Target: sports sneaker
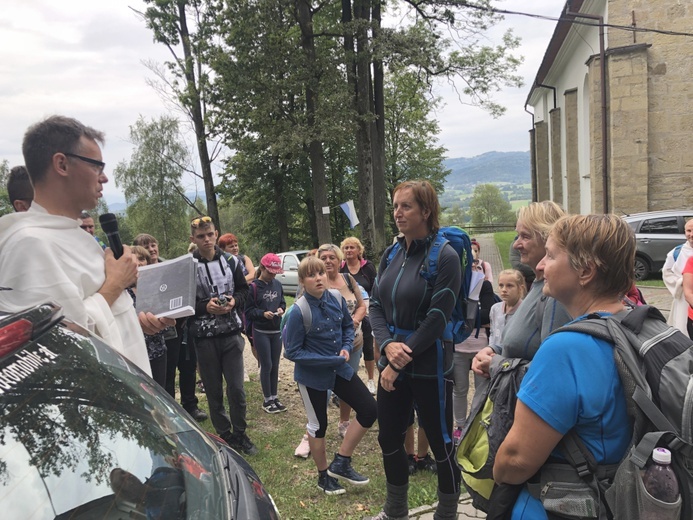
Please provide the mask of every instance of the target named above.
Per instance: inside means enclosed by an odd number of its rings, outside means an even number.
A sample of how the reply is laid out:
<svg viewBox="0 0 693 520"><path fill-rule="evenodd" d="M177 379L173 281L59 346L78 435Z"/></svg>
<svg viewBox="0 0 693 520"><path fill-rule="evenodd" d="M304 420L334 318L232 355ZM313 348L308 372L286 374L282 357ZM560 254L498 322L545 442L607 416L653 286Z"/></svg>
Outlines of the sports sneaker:
<svg viewBox="0 0 693 520"><path fill-rule="evenodd" d="M350 421L346 421L344 422L340 422L338 425L338 431L340 438L344 438L350 423Z"/></svg>
<svg viewBox="0 0 693 520"><path fill-rule="evenodd" d="M318 480L318 486L325 494L332 495L338 495L343 494L347 491L337 482L337 480L331 476L327 473L320 473Z"/></svg>
<svg viewBox="0 0 693 520"><path fill-rule="evenodd" d="M338 408L339 408L340 404L340 400L338 396L337 395L333 393L332 398L331 400L333 405Z"/></svg>
<svg viewBox="0 0 693 520"><path fill-rule="evenodd" d="M412 454L408 454L407 457L408 468L408 472L410 476L415 474L417 471L417 466L415 456Z"/></svg>
<svg viewBox="0 0 693 520"><path fill-rule="evenodd" d="M258 453L258 449L256 447L245 433L234 433L230 436L231 442L227 441L234 450L241 452L246 455L254 455Z"/></svg>
<svg viewBox="0 0 693 520"><path fill-rule="evenodd" d="M277 397L274 401L275 408L277 409L277 412L283 412L287 411L287 407L282 404Z"/></svg>
<svg viewBox="0 0 693 520"><path fill-rule="evenodd" d="M367 387L370 393L375 396L376 394L376 387L375 383L373 379L369 379L367 382Z"/></svg>
<svg viewBox="0 0 693 520"><path fill-rule="evenodd" d="M348 482L353 485L364 485L369 483L369 479L354 470L351 464L351 457L345 457L335 453L335 457L326 472L332 477Z"/></svg>
<svg viewBox="0 0 693 520"><path fill-rule="evenodd" d="M415 457L417 469L421 471L428 471L433 473L437 473L437 465L434 459L433 459L428 452L425 457L421 458L417 456Z"/></svg>
<svg viewBox="0 0 693 520"><path fill-rule="evenodd" d="M378 515L370 517L366 517L362 520L409 520L409 516L408 515L399 517L388 516L384 511L381 511Z"/></svg>
<svg viewBox="0 0 693 520"><path fill-rule="evenodd" d="M461 437L462 432L462 428L461 427L457 427L453 433L453 440L455 447L459 444Z"/></svg>
<svg viewBox="0 0 693 520"><path fill-rule="evenodd" d="M310 453L310 447L307 434L304 434L302 440L296 448L294 454L296 457L300 457L305 459L309 457Z"/></svg>
<svg viewBox="0 0 693 520"><path fill-rule="evenodd" d="M275 401L265 401L262 407L264 411L270 414L279 413L280 411L276 405Z"/></svg>

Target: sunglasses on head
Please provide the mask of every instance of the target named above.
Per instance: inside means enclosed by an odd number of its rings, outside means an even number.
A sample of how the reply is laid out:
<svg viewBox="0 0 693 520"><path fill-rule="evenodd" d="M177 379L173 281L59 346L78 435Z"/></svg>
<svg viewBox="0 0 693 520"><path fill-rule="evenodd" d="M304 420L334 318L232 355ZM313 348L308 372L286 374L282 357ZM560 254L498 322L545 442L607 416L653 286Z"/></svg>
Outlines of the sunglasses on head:
<svg viewBox="0 0 693 520"><path fill-rule="evenodd" d="M203 216L203 217L196 218L191 221L191 227L196 228L203 224L207 224L212 223L212 221L211 217L207 216Z"/></svg>

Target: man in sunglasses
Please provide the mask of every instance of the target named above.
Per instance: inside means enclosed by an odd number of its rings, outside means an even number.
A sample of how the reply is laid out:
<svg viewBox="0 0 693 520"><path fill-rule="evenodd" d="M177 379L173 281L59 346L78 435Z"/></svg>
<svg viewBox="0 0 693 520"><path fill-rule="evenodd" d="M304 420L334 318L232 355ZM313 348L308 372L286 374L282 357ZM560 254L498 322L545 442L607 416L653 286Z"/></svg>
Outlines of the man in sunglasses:
<svg viewBox="0 0 693 520"><path fill-rule="evenodd" d="M243 384L244 368L243 352L245 341L241 336L242 328L239 312L243 311L249 289L239 261L232 255L224 252L216 246L218 233L210 217L204 216L192 220L190 241L198 247L192 254L198 261L196 276L197 286L195 316L189 321L189 334L194 338L199 370L208 401L211 421L218 435L233 448L247 455L257 454L257 449L246 434L246 397ZM223 381L226 380L226 393L229 404L229 415L224 406Z"/></svg>
<svg viewBox="0 0 693 520"><path fill-rule="evenodd" d="M153 334L174 323L171 319L160 320L151 314L136 314L130 297L124 290L135 283L137 276L137 264L127 245L120 259L115 259L111 250L103 251L91 235L81 230L79 218L82 210L94 208L102 194L103 184L107 182L99 144L105 142L103 133L65 116L52 116L28 128L22 146L28 172L34 187L34 200L28 212L8 214L0 219L0 286L9 287L12 291L0 291L0 310L14 312L48 301L58 302L68 319L98 334L112 347L149 374L151 369L142 332Z"/></svg>

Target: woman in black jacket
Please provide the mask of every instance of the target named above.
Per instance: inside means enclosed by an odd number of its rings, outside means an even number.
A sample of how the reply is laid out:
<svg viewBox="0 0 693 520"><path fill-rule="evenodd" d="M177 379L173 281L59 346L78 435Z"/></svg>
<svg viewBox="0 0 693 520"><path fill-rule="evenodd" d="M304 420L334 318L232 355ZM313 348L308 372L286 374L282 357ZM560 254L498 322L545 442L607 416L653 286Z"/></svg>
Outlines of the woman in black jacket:
<svg viewBox="0 0 693 520"><path fill-rule="evenodd" d="M424 428L437 463L439 504L436 509L435 519L457 519L457 504L460 487L460 472L454 459L454 444L452 440L452 369L453 341L443 341L443 335L455 304L461 281L460 259L449 243L441 247L437 259L437 274L434 280L426 276L430 249L437 236L440 206L434 188L426 181L408 181L398 185L393 194L394 220L401 234L397 243L383 253L371 300L371 323L381 354L379 365L382 369L378 389L379 444L382 450L387 483L387 498L383 511L373 518L381 520L407 518L408 512L407 494L409 473L404 439L414 403L418 409L420 426ZM391 255L392 247L397 253Z"/></svg>

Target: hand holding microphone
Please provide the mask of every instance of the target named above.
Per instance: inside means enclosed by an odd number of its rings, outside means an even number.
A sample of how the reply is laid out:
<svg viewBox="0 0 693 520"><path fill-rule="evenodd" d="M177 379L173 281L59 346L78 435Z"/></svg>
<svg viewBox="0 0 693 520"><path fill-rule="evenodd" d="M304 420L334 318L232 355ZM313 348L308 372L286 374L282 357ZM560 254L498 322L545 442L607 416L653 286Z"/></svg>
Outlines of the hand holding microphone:
<svg viewBox="0 0 693 520"><path fill-rule="evenodd" d="M106 233L110 247L116 260L120 258L123 254L123 246L119 234L117 218L113 213L105 213L100 216L99 219L102 230Z"/></svg>
<svg viewBox="0 0 693 520"><path fill-rule="evenodd" d="M125 289L135 284L137 279L137 263L128 246L123 246L119 236L117 220L114 214L108 213L100 216L99 220L103 229L106 233L109 241L110 249L105 251L105 274L106 278L104 283L98 292L102 295L111 306Z"/></svg>

